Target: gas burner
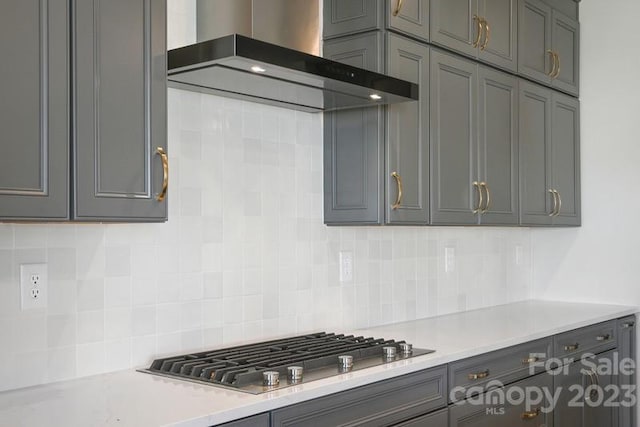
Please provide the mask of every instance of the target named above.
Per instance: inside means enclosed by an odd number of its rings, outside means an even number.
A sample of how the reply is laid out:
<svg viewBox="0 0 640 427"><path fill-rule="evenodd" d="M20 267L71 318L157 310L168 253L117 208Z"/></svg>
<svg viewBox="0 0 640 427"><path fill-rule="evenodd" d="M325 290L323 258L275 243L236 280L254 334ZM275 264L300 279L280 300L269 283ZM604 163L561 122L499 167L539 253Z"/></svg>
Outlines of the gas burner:
<svg viewBox="0 0 640 427"><path fill-rule="evenodd" d="M406 342L332 333L319 332L312 334L240 346L154 360L150 368L140 371L147 373L233 389L254 394L258 394L329 377L430 353L434 350L416 349Z"/></svg>

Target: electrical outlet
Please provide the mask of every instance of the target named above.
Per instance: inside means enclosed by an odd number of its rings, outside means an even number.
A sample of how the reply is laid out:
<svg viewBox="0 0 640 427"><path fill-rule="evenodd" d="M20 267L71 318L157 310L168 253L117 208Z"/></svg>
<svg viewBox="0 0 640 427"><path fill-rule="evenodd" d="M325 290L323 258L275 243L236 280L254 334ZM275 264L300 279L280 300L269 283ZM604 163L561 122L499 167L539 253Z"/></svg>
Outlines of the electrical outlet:
<svg viewBox="0 0 640 427"><path fill-rule="evenodd" d="M22 311L28 310L41 309L47 308L48 293L47 264L22 264L20 267L21 304Z"/></svg>
<svg viewBox="0 0 640 427"><path fill-rule="evenodd" d="M340 268L339 275L339 279L341 283L349 283L353 281L353 267L354 269L353 253L350 251L340 251L339 254L339 262Z"/></svg>
<svg viewBox="0 0 640 427"><path fill-rule="evenodd" d="M523 263L523 248L521 245L517 245L516 247L515 245L515 263L517 266L521 266Z"/></svg>
<svg viewBox="0 0 640 427"><path fill-rule="evenodd" d="M450 273L455 271L455 248L453 247L446 247L445 250L445 273Z"/></svg>

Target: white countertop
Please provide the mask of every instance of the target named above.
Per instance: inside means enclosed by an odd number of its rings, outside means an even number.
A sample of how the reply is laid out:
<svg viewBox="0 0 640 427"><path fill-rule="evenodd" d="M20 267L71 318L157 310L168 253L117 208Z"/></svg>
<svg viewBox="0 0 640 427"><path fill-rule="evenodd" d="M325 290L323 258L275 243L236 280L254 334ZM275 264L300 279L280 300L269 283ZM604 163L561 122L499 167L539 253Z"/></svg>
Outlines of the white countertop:
<svg viewBox="0 0 640 427"><path fill-rule="evenodd" d="M158 426L162 425L207 426L240 418L400 375L408 373L592 324L636 313L638 309L634 307L541 301L527 301L484 309L360 330L358 334L410 342L417 348L436 349L435 353L371 368L259 395L253 395L130 371L126 371L0 393L0 426L25 426L40 425L74 427L99 426Z"/></svg>

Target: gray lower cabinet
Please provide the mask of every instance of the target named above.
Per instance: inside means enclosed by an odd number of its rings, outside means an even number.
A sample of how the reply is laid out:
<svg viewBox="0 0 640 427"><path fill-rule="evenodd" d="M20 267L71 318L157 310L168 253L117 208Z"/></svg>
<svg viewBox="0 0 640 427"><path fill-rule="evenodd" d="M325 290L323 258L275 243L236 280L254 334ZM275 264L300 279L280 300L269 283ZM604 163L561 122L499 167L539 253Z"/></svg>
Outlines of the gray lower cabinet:
<svg viewBox="0 0 640 427"><path fill-rule="evenodd" d="M618 409L614 404L617 398L614 390L611 386L616 384L618 378L612 374L596 372L605 365L613 366L614 360L614 350L589 358L587 363L580 359L566 366L566 372L554 376L554 389L560 391L558 402L553 413L555 426L568 427L618 427ZM598 369L592 368L598 365Z"/></svg>
<svg viewBox="0 0 640 427"><path fill-rule="evenodd" d="M0 85L0 147L2 151L0 158L0 220L63 220L68 218L69 170L69 68L70 54L69 31L69 5L67 0L5 0L0 7L0 71L2 78Z"/></svg>
<svg viewBox="0 0 640 427"><path fill-rule="evenodd" d="M505 388L493 388L480 395L455 403L449 407L449 427L553 427L553 416L542 408L550 408L551 404L547 398L534 405L525 399L519 403L517 396L523 396L526 390L533 390L552 389L552 376L545 374L541 374L517 382ZM554 424L558 426L569 427L564 424Z"/></svg>
<svg viewBox="0 0 640 427"><path fill-rule="evenodd" d="M577 20L565 14L540 0L519 0L518 71L522 75L571 94L577 96L579 91L579 24Z"/></svg>
<svg viewBox="0 0 640 427"><path fill-rule="evenodd" d="M384 146L383 135L384 111L382 107L363 108L324 113L324 220L325 224L381 224L384 216L384 187L383 176ZM324 42L324 56L350 65L380 72L382 68L381 48L381 34L378 31Z"/></svg>
<svg viewBox="0 0 640 427"><path fill-rule="evenodd" d="M166 153L166 0L74 0L74 63L75 83L73 103L75 125L73 207L75 220L92 220L161 221L167 218L167 205L160 195L164 189L163 153Z"/></svg>
<svg viewBox="0 0 640 427"><path fill-rule="evenodd" d="M392 76L407 80L419 84L419 101L392 105L387 106L385 143L386 161L385 167L386 175L386 224L412 224L425 225L429 223L429 132L428 128L429 108L429 47L390 33L387 36L387 73Z"/></svg>
<svg viewBox="0 0 640 427"><path fill-rule="evenodd" d="M621 391L620 399L619 422L619 427L632 426L636 426L636 404L631 405L630 403L637 398L637 393L635 390L637 378L635 365L636 357L636 347L637 343L636 336L636 316L630 316L618 320L618 352L620 360L625 360L625 366L629 366L626 361L633 361L634 368L629 369L633 372L620 372L618 376L618 385Z"/></svg>
<svg viewBox="0 0 640 427"><path fill-rule="evenodd" d="M446 367L438 367L387 380L347 391L338 393L280 409L274 410L271 414L271 427L295 426L299 427L363 426L372 427L393 426L419 417L446 406L447 392Z"/></svg>
<svg viewBox="0 0 640 427"><path fill-rule="evenodd" d="M581 222L580 199L579 136L579 101L572 97L520 80L520 118L519 122L520 160L520 224L525 225L543 225L578 226Z"/></svg>
<svg viewBox="0 0 640 427"><path fill-rule="evenodd" d="M431 94L430 146L431 154L431 223L435 225L498 224L518 224L517 187L518 166L517 121L517 81L514 77L479 65L471 61L434 49L431 58L430 90Z"/></svg>
<svg viewBox="0 0 640 427"><path fill-rule="evenodd" d="M515 72L517 68L517 4L516 0L431 0L431 41L435 44L445 47L504 69Z"/></svg>

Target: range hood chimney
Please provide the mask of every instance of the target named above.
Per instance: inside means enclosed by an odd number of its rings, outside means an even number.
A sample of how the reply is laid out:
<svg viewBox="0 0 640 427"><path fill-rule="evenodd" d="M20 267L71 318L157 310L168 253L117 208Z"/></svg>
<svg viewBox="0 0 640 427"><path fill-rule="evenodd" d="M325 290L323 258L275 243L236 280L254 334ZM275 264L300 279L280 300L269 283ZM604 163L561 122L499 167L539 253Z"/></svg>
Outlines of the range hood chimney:
<svg viewBox="0 0 640 427"><path fill-rule="evenodd" d="M168 79L171 86L305 111L316 112L378 105L418 100L418 86L412 83L319 57L320 35L320 0L197 0L197 43L168 51Z"/></svg>

